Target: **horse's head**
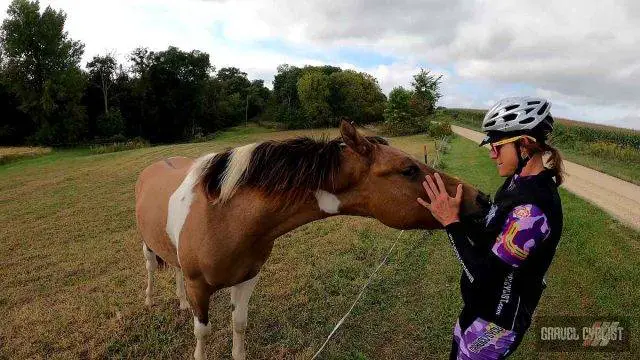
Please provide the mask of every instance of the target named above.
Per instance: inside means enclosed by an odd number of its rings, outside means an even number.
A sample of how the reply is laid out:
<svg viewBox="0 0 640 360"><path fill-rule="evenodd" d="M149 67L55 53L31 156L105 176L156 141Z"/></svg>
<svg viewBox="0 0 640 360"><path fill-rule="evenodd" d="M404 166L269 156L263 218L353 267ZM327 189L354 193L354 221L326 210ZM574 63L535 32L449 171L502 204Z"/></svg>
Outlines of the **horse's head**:
<svg viewBox="0 0 640 360"><path fill-rule="evenodd" d="M341 203L341 213L374 217L388 226L403 229L434 229L442 227L429 211L416 202L418 197L429 199L421 186L426 174L435 174L435 170L425 165L406 153L385 143L373 141L361 135L351 123L343 120L340 127L343 140L346 146L342 153L339 196ZM463 183L463 198L460 213L463 216L479 213L484 205L484 197L480 192L471 186ZM450 195L454 196L457 186L461 181L446 174L439 172Z"/></svg>

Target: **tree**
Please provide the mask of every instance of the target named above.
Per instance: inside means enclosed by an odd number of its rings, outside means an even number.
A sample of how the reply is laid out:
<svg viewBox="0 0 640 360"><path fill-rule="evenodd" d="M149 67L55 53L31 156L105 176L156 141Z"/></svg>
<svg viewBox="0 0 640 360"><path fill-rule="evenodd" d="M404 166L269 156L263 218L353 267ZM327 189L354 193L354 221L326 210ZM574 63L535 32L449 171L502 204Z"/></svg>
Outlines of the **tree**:
<svg viewBox="0 0 640 360"><path fill-rule="evenodd" d="M109 112L108 101L108 93L111 86L113 85L116 74L117 63L113 55L110 53L103 56L94 56L92 60L86 64L89 71L90 81L98 85L102 91L104 103L104 112L107 117Z"/></svg>
<svg viewBox="0 0 640 360"><path fill-rule="evenodd" d="M273 102L277 108L274 111L275 120L290 126L296 127L297 123L301 122L302 116L300 109L300 103L298 97L298 81L304 71L300 68L286 64L282 64L277 67L277 73L274 77L273 88Z"/></svg>
<svg viewBox="0 0 640 360"><path fill-rule="evenodd" d="M330 104L332 108L333 115L336 119L344 117L348 117L360 124L383 121L383 114L386 104L386 97L382 92L375 78L369 74L358 72L351 70L344 70L344 71L332 73L330 77L331 97Z"/></svg>
<svg viewBox="0 0 640 360"><path fill-rule="evenodd" d="M205 110L205 92L212 68L210 62L208 54L196 50L188 52L182 51L175 47L169 47L166 51L150 52L142 48L135 49L131 56L135 76L132 91L135 98L134 117L138 122L139 134L153 142L168 142L187 139L199 132L204 120Z"/></svg>
<svg viewBox="0 0 640 360"><path fill-rule="evenodd" d="M319 127L330 126L331 113L331 109L328 102L330 93L329 84L329 77L320 71L315 70L313 71L308 71L298 80L297 87L299 100L306 119L306 127Z"/></svg>
<svg viewBox="0 0 640 360"><path fill-rule="evenodd" d="M39 3L25 0L13 0L7 11L7 17L2 24L0 37L5 65L6 83L19 99L21 108L34 122L36 132L32 140L43 143L65 143L79 141L86 131L86 116L80 101L86 80L78 66L85 47L81 42L70 39L64 28L66 17L65 13L48 7L40 14Z"/></svg>
<svg viewBox="0 0 640 360"><path fill-rule="evenodd" d="M419 73L413 76L414 80L412 83L414 95L412 101L412 105L417 116L428 116L433 114L435 110L437 101L441 96L439 89L441 82L442 75L437 76L432 74L427 70L421 69Z"/></svg>
<svg viewBox="0 0 640 360"><path fill-rule="evenodd" d="M391 135L407 135L426 131L429 124L427 120L421 116L417 116L411 104L411 100L415 95L415 93L402 87L396 87L390 92L389 99L387 103L387 107L384 113L385 123L384 130Z"/></svg>

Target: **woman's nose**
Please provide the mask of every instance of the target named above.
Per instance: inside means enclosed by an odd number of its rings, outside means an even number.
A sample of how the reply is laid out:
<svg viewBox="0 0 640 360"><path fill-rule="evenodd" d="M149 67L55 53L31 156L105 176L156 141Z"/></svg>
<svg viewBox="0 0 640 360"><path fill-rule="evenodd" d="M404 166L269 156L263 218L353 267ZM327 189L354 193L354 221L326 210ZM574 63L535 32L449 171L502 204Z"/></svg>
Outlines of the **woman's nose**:
<svg viewBox="0 0 640 360"><path fill-rule="evenodd" d="M490 149L489 152L490 158L494 160L498 158L498 154L497 153L494 149Z"/></svg>

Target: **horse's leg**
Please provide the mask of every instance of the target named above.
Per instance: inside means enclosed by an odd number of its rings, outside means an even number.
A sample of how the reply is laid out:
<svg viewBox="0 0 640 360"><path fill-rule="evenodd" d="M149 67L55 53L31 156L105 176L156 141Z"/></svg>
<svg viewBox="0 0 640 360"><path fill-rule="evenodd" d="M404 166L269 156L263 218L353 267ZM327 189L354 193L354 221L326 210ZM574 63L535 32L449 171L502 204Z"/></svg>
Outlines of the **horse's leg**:
<svg viewBox="0 0 640 360"><path fill-rule="evenodd" d="M145 264L147 271L147 275L148 275L146 292L145 305L149 306L153 305L153 301L151 297L153 290L153 272L158 268L158 262L156 258L156 254L152 250L148 248L143 241L143 253L145 260Z"/></svg>
<svg viewBox="0 0 640 360"><path fill-rule="evenodd" d="M211 331L211 328L208 317L209 300L211 293L209 286L202 280L196 280L186 279L185 284L186 294L191 306L194 317L194 334L196 338L196 347L194 353L194 358L197 360L206 360L206 354L204 350L206 338Z"/></svg>
<svg viewBox="0 0 640 360"><path fill-rule="evenodd" d="M253 291L259 277L259 274L253 278L232 287L230 291L231 295L233 329L233 342L232 355L234 360L243 360L246 358L245 339L245 333L247 325L248 308L248 304Z"/></svg>
<svg viewBox="0 0 640 360"><path fill-rule="evenodd" d="M176 294L180 302L180 309L187 309L189 308L189 304L187 300L186 295L183 275L182 271L180 268L176 268L175 270L176 290Z"/></svg>

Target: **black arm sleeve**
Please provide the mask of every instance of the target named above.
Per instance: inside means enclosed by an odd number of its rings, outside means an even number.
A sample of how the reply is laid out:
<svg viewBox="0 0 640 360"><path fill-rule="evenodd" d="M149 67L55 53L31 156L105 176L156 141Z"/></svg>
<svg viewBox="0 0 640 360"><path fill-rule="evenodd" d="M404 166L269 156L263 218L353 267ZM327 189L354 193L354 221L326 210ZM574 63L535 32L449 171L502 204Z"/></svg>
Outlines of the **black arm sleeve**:
<svg viewBox="0 0 640 360"><path fill-rule="evenodd" d="M475 246L468 237L467 232L463 224L459 222L455 222L446 226L445 229L456 254L469 281L474 284L485 282L490 278L503 278L512 270L511 266L505 263L500 259L491 251Z"/></svg>

